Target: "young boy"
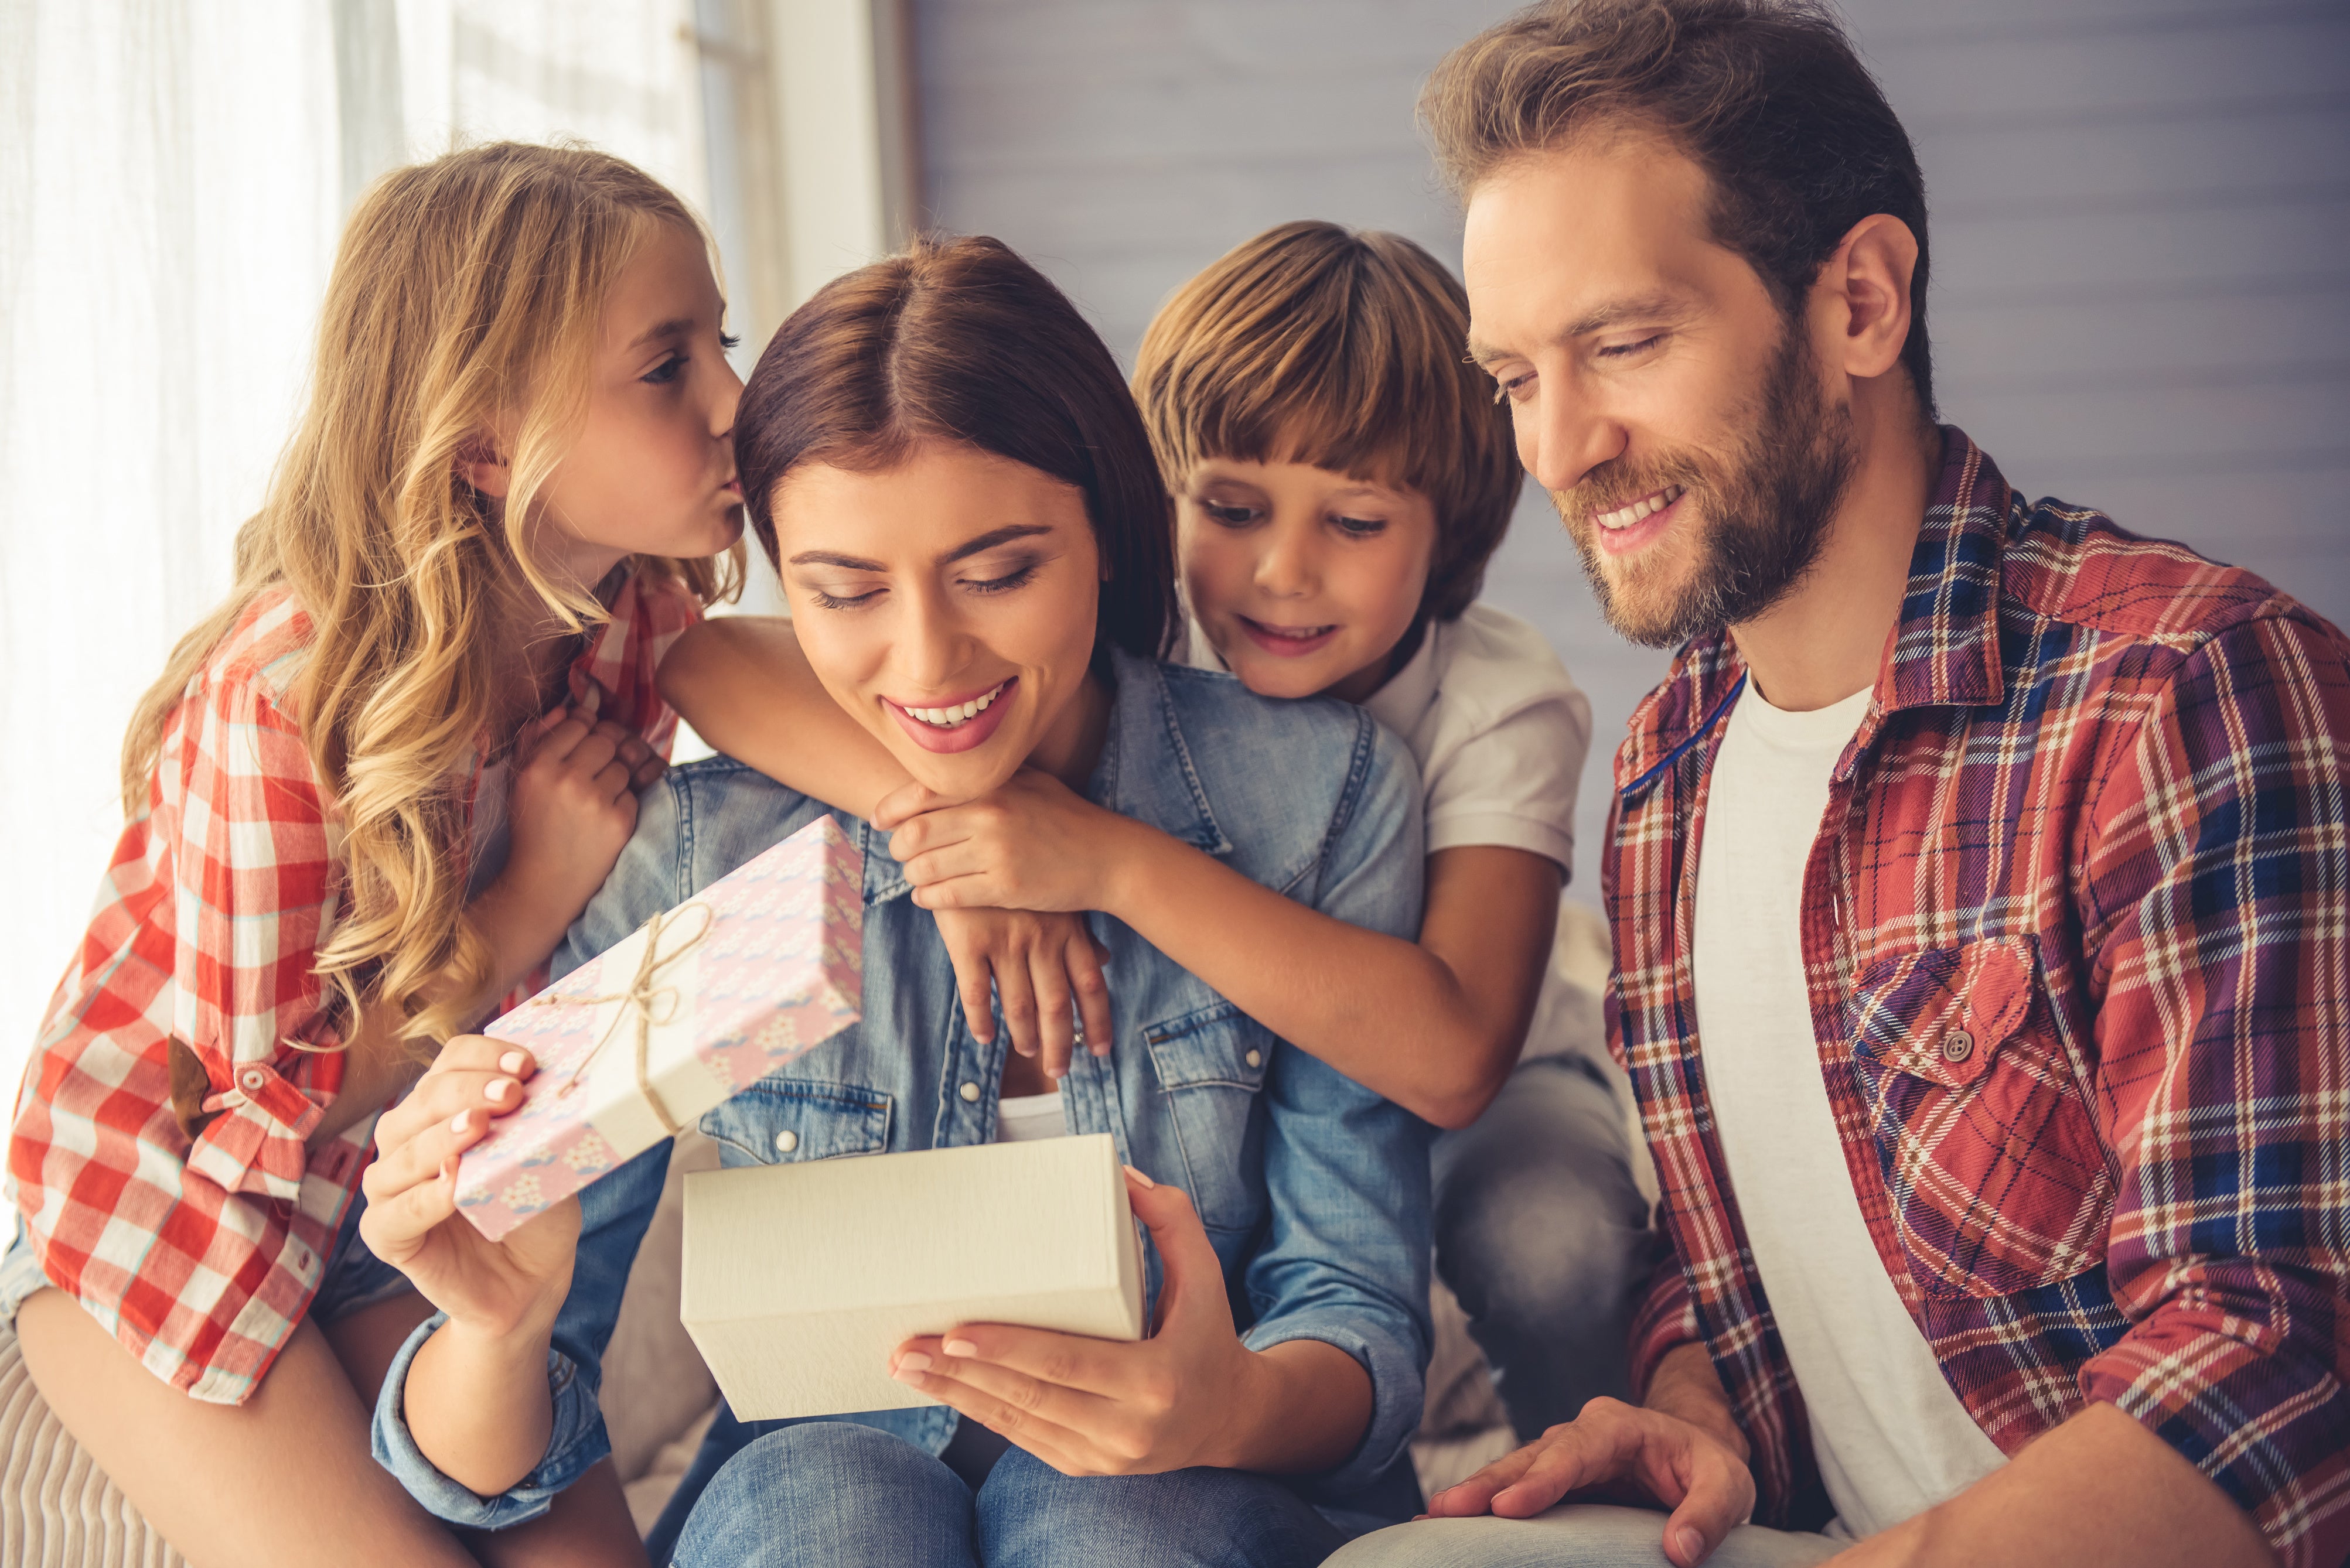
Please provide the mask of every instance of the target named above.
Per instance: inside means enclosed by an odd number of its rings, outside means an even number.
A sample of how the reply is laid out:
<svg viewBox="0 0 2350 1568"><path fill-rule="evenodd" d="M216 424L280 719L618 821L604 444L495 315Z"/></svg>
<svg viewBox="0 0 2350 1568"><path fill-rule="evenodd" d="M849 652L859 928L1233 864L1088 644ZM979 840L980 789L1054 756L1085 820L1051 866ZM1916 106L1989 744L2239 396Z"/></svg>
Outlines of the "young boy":
<svg viewBox="0 0 2350 1568"><path fill-rule="evenodd" d="M1007 1061L1003 1116L1060 1127L1059 1071L1076 1038L1105 1053L1114 1041L1083 910L1116 917L1276 1033L1449 1131L1435 1152L1437 1265L1465 1307L1521 1437L1532 1438L1602 1393L1625 1396L1629 1290L1649 1262L1645 1205L1630 1176L1623 1112L1599 1064L1528 1035L1549 963L1589 725L1588 705L1538 632L1474 597L1522 485L1508 416L1463 353L1466 296L1440 263L1401 237L1295 222L1245 242L1180 289L1146 333L1133 382L1172 497L1193 664L1227 670L1262 697L1359 702L1408 743L1423 774L1428 858L1424 921L1416 945L1326 918L1217 863L1211 834L1194 846L1092 806L1044 774L1024 774L980 802L950 802L920 790L818 690L786 623L733 618L691 632L663 665L663 692L715 746L895 831L892 845L921 905L938 911L976 1035L987 1039L999 1004L1018 1053ZM1265 790L1279 792L1281 758L1264 757Z"/></svg>

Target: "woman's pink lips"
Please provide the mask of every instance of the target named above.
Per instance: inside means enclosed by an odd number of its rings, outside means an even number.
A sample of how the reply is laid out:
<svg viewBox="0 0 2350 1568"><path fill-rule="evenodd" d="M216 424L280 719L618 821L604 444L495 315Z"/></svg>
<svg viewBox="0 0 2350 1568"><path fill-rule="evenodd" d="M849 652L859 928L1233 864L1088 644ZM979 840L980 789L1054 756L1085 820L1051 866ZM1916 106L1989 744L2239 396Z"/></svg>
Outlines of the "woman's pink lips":
<svg viewBox="0 0 2350 1568"><path fill-rule="evenodd" d="M1593 519L1592 527L1603 550L1612 556L1622 555L1640 548L1660 535L1677 515L1679 506L1687 500L1689 492L1685 491L1670 504L1621 530L1607 528Z"/></svg>
<svg viewBox="0 0 2350 1568"><path fill-rule="evenodd" d="M984 742L999 726L1017 682L1016 676L1000 685L973 691L951 702L925 703L920 706L941 708L957 706L994 691L996 694L990 705L969 720L951 728L940 728L912 716L897 701L883 698L884 704L915 742L931 753L947 754L971 750Z"/></svg>
<svg viewBox="0 0 2350 1568"><path fill-rule="evenodd" d="M1319 650L1336 636L1340 628L1333 626L1307 639L1281 635L1244 617L1235 617L1243 630L1261 649L1278 657L1301 657Z"/></svg>

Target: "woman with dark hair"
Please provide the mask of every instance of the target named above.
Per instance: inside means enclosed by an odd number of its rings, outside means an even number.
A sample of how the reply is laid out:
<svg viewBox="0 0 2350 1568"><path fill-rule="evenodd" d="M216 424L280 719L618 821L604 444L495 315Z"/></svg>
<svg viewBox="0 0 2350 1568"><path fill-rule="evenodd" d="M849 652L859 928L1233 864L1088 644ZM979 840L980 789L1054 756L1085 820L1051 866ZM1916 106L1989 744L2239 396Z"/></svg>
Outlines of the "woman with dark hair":
<svg viewBox="0 0 2350 1568"><path fill-rule="evenodd" d="M576 965L828 810L866 846L864 1021L702 1119L734 1164L1109 1132L1129 1165L1129 1199L1149 1232L1153 1334L1131 1345L987 1324L898 1346L889 1370L938 1405L757 1429L723 1420L674 1514L691 1509L668 1560L681 1564L1315 1563L1349 1535L1417 1509L1407 1445L1421 1407L1428 1247L1427 1126L1273 1035L1116 920L1090 917L1123 1049L1078 1058L1056 1089L993 1018L974 1033L935 916L915 905L880 833L723 757L675 770L643 799L639 831L556 960ZM969 800L1029 768L1211 852L1253 878L1339 919L1407 936L1419 916L1421 847L1414 775L1401 746L1352 705L1259 699L1229 676L1161 663L1175 613L1168 505L1143 427L1109 354L1057 289L993 240L929 244L830 284L779 330L745 391L735 428L747 508L792 600L798 643L828 693L925 787ZM384 1118L369 1239L441 1307L392 1365L377 1414L377 1451L427 1508L455 1523L493 1529L529 1518L608 1449L596 1410L597 1365L667 1160L654 1151L494 1245L454 1215L443 1169L508 1106L529 1064L511 1045L475 1037L452 1041L409 1101Z"/></svg>

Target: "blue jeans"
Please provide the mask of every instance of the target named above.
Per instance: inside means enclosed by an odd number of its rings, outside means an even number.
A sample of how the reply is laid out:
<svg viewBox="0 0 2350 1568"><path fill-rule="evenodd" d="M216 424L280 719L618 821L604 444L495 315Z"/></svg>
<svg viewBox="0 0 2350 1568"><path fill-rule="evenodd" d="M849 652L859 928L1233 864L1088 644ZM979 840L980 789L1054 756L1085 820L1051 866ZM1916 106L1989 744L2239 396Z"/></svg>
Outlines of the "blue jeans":
<svg viewBox="0 0 2350 1568"><path fill-rule="evenodd" d="M1482 1116L1469 1127L1440 1136L1432 1151L1436 1268L1470 1318L1470 1331L1494 1369L1498 1391L1522 1440L1575 1417L1588 1399L1603 1395L1629 1399L1628 1342L1630 1314L1663 1244L1647 1224L1647 1205L1631 1173L1624 1109L1594 1067L1571 1055L1523 1062Z"/></svg>
<svg viewBox="0 0 2350 1568"><path fill-rule="evenodd" d="M1016 1448L1003 1455L975 1494L946 1464L888 1432L844 1422L816 1421L768 1432L737 1453L712 1480L686 1524L671 1562L677 1568L1305 1568L1321 1563L1345 1538L1314 1509L1274 1480L1240 1471L1198 1469L1142 1477L1070 1478Z"/></svg>
<svg viewBox="0 0 2350 1568"><path fill-rule="evenodd" d="M1331 1560L1330 1568L1672 1568L1661 1546L1666 1516L1662 1511L1598 1504L1565 1504L1524 1521L1488 1517L1417 1521L1361 1537ZM1812 1568L1852 1543L1823 1535L1741 1524L1706 1561L1706 1568Z"/></svg>

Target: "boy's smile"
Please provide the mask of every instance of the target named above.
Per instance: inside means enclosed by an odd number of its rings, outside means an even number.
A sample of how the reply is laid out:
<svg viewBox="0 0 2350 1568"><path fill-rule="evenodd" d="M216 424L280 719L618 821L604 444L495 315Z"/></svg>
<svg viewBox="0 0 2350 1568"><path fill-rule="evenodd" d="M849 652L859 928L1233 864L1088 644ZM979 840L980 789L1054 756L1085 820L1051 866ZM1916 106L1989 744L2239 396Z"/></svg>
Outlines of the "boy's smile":
<svg viewBox="0 0 2350 1568"><path fill-rule="evenodd" d="M1436 545L1434 506L1422 494L1304 462L1210 460L1189 475L1179 497L1179 554L1188 603L1205 637L1224 663L1253 692L1284 698L1326 694L1359 702L1392 674L1394 652L1414 629Z"/></svg>

